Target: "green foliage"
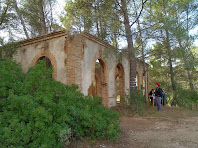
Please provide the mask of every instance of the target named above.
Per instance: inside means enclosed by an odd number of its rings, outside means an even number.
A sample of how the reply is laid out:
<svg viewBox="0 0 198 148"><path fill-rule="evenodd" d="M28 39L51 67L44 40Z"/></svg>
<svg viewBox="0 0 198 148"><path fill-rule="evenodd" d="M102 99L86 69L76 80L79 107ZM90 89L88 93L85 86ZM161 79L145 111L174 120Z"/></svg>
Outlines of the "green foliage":
<svg viewBox="0 0 198 148"><path fill-rule="evenodd" d="M69 145L72 134L71 128L66 128L68 129L65 129L59 132L61 133L59 134L61 143L64 143L64 147L65 146Z"/></svg>
<svg viewBox="0 0 198 148"><path fill-rule="evenodd" d="M51 77L52 69L46 67L44 62L42 61L34 67L31 68L26 75L24 75L18 65L14 61L7 59L0 62L0 73L1 77L0 92L1 97L0 102L0 147L58 147L67 146L73 138L80 138L85 137L93 139L101 139L118 140L119 136L119 114L116 112L101 105L102 99L97 97L95 98L91 98L86 96L75 90L79 89L76 85L68 86L56 81Z"/></svg>
<svg viewBox="0 0 198 148"><path fill-rule="evenodd" d="M137 92L133 93L131 93L131 94L127 96L127 98L129 102L129 104L133 112L139 115L142 115L144 111L144 108L146 104L145 103L145 96L143 95L143 91L141 90L137 90Z"/></svg>
<svg viewBox="0 0 198 148"><path fill-rule="evenodd" d="M18 94L21 89L22 83L24 78L24 74L23 74L21 69L17 64L16 62L11 60L12 59L6 59L4 60L0 60L0 92L0 98L7 98L9 94L10 91L12 91Z"/></svg>
<svg viewBox="0 0 198 148"><path fill-rule="evenodd" d="M187 89L178 88L176 92L176 99L172 101L175 101L174 104L178 105L178 106L194 110L196 110L194 109L198 110L198 93L195 91L194 91Z"/></svg>
<svg viewBox="0 0 198 148"><path fill-rule="evenodd" d="M102 0L104 1L96 0L92 0L88 1L84 0L68 0L65 5L64 10L65 8L65 12L61 17L60 15L60 19L64 26L66 30L73 33L74 32L78 32L79 33L83 31L96 35L100 38L107 41L113 43L116 47L117 41L117 36L118 38L117 32L122 28L121 24L119 20L119 12L117 9L118 7L114 0Z"/></svg>
<svg viewBox="0 0 198 148"><path fill-rule="evenodd" d="M4 40L0 41L0 59L7 58L12 58L13 54L17 53L16 52L17 47L19 44L18 43L13 41L14 40L11 40L5 44L4 45L3 41Z"/></svg>
<svg viewBox="0 0 198 148"><path fill-rule="evenodd" d="M12 10L13 9L12 2L9 0L1 0L0 3L0 30L5 29L7 30L8 32L7 28L8 30L8 27L15 26L13 25L15 18L16 20L16 16Z"/></svg>

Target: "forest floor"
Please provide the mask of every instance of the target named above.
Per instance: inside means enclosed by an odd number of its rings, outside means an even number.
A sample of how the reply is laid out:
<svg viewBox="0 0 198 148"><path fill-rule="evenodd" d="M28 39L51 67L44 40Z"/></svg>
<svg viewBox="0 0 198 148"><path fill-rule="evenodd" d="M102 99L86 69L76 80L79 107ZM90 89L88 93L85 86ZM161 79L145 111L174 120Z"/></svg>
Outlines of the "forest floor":
<svg viewBox="0 0 198 148"><path fill-rule="evenodd" d="M150 107L143 116L135 116L131 117L125 114L121 116L121 133L120 140L117 142L103 141L99 141L95 143L91 142L80 142L73 145L72 147L83 148L198 148L198 112L196 111L187 110L179 108L171 107L162 107L162 112L157 112L155 107Z"/></svg>

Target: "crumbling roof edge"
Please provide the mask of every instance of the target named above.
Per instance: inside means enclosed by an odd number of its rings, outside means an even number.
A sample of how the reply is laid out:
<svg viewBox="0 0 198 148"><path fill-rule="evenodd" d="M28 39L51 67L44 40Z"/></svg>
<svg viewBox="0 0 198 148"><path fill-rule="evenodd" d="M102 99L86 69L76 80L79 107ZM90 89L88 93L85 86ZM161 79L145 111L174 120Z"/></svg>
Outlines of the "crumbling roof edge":
<svg viewBox="0 0 198 148"><path fill-rule="evenodd" d="M62 36L66 36L67 34L65 30L61 30L63 31L58 31L47 34L41 35L37 37L30 39L24 40L19 42L20 46L24 46L39 42L48 40L54 38L61 37Z"/></svg>

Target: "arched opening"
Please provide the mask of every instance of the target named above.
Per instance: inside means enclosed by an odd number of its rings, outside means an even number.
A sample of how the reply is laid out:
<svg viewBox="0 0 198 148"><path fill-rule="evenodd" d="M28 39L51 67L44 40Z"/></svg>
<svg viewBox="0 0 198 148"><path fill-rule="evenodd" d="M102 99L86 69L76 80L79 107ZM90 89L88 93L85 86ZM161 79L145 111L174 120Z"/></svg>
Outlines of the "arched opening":
<svg viewBox="0 0 198 148"><path fill-rule="evenodd" d="M41 61L41 60L45 62L47 68L53 67L52 66L52 64L49 58L45 56L40 57L37 61L36 64L40 61ZM51 76L52 78L52 75Z"/></svg>
<svg viewBox="0 0 198 148"><path fill-rule="evenodd" d="M94 71L91 72L95 72L94 79L92 82L92 83L88 90L88 94L91 96L98 96L103 98L103 103L104 105L108 105L108 89L107 80L106 75L107 77L106 71L106 67L104 61L101 59L97 59L95 62L95 67Z"/></svg>
<svg viewBox="0 0 198 148"><path fill-rule="evenodd" d="M41 61L45 61L46 65L46 67L49 67L47 68L52 67L52 64L49 58L45 56L43 56L39 58L37 62L38 64L38 61L43 60Z"/></svg>
<svg viewBox="0 0 198 148"><path fill-rule="evenodd" d="M47 66L52 66L53 70L52 76L56 81L57 79L57 65L56 60L52 53L48 50L45 50L43 49L33 58L31 66L33 66L37 64L39 60L43 60L45 61Z"/></svg>
<svg viewBox="0 0 198 148"><path fill-rule="evenodd" d="M116 67L115 74L115 89L116 103L119 104L123 102L124 102L125 98L124 100L125 96L125 91L124 76L124 70L122 64L119 63Z"/></svg>

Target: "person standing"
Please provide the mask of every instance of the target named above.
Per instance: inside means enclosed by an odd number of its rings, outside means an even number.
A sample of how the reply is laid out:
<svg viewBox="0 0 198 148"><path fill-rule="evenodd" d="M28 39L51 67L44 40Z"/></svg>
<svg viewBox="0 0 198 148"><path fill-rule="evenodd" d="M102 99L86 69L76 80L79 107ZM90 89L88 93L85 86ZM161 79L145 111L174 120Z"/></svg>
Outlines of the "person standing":
<svg viewBox="0 0 198 148"><path fill-rule="evenodd" d="M151 102L151 105L154 106L154 98L155 100L154 95L154 89L152 89L149 94Z"/></svg>
<svg viewBox="0 0 198 148"><path fill-rule="evenodd" d="M166 96L164 92L162 92L162 103L160 103L164 106L165 106L165 102Z"/></svg>
<svg viewBox="0 0 198 148"><path fill-rule="evenodd" d="M161 105L162 93L162 89L160 88L160 84L158 83L156 83L155 95L155 99L157 106L157 111L161 111Z"/></svg>

